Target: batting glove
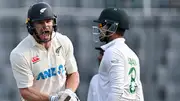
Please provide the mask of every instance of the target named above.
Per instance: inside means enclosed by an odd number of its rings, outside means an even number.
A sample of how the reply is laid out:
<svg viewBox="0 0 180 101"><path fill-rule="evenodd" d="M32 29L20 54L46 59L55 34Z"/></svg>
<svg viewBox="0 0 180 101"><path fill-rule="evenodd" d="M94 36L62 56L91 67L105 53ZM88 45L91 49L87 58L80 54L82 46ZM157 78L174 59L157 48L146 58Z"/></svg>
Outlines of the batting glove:
<svg viewBox="0 0 180 101"><path fill-rule="evenodd" d="M65 89L65 91L62 91L57 94L60 96L60 97L58 101L80 101L76 94L71 90L69 89Z"/></svg>

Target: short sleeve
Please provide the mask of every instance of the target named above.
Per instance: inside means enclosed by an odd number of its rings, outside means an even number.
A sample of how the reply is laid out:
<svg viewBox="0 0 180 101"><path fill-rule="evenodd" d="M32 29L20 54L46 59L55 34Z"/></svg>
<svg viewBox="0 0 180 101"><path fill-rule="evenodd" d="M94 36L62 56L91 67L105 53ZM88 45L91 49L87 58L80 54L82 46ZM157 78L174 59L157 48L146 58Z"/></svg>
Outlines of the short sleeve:
<svg viewBox="0 0 180 101"><path fill-rule="evenodd" d="M70 39L68 37L67 39L67 46L66 59L65 66L67 73L67 74L71 74L71 73L79 71L78 70L76 60L74 56L74 50L73 45Z"/></svg>
<svg viewBox="0 0 180 101"><path fill-rule="evenodd" d="M33 74L30 68L30 66L29 66L27 61L23 55L16 53L11 53L10 56L10 61L12 68L13 74L17 84L18 88L24 88L29 87L33 85L33 81L34 77L33 79Z"/></svg>

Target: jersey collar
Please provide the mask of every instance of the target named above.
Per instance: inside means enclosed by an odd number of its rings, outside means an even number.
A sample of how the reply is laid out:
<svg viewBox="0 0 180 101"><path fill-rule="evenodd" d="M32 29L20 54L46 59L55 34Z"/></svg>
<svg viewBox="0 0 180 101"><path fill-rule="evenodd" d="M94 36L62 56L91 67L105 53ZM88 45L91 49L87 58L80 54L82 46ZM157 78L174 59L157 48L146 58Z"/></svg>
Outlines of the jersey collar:
<svg viewBox="0 0 180 101"><path fill-rule="evenodd" d="M102 49L105 50L112 46L116 43L124 43L125 41L125 39L123 38L117 38L115 39L110 42L106 44L101 46Z"/></svg>

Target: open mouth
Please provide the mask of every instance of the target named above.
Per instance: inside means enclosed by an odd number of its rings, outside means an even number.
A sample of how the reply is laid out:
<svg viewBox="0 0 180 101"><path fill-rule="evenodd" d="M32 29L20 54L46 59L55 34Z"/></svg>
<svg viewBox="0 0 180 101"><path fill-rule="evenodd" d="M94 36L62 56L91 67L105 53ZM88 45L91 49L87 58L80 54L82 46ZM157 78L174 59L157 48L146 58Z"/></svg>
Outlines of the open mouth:
<svg viewBox="0 0 180 101"><path fill-rule="evenodd" d="M45 31L41 32L42 33L38 36L43 40L49 40L51 36L51 35L50 31Z"/></svg>
<svg viewBox="0 0 180 101"><path fill-rule="evenodd" d="M49 34L51 32L49 31L44 31L40 34Z"/></svg>

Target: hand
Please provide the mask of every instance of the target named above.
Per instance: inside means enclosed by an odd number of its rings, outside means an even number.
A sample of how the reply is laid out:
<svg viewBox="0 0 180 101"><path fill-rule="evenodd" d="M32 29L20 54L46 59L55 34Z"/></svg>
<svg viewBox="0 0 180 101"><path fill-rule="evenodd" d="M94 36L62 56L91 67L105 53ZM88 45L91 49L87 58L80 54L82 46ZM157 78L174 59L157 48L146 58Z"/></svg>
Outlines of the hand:
<svg viewBox="0 0 180 101"><path fill-rule="evenodd" d="M57 94L58 96L59 94L59 100L57 101L80 101L76 94L72 91L69 89L64 90L66 91L62 91Z"/></svg>

